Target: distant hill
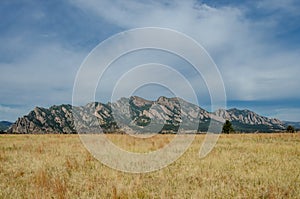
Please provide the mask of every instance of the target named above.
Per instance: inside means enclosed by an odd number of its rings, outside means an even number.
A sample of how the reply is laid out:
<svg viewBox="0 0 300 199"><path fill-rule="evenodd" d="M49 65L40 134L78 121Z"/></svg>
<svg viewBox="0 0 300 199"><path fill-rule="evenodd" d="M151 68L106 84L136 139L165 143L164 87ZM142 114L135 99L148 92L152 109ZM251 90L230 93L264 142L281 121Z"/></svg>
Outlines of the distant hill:
<svg viewBox="0 0 300 199"><path fill-rule="evenodd" d="M249 110L243 110L233 109L225 110L221 109L211 113L194 104L188 102L180 98L174 98L160 97L155 101L151 101L135 96L128 98L122 98L115 102L105 104L98 102L90 103L84 106L76 107L69 105L64 105L54 106L47 108L36 107L29 114L18 119L8 130L9 133L74 133L78 131L83 132L95 132L102 131L106 132L123 131L134 131L144 133L149 132L172 133L178 131L179 128L187 131L196 129L199 133L207 131L210 123L213 124L209 131L220 132L222 125L225 120L230 120L236 131L247 132L268 132L281 131L286 128L284 123L277 119L269 118L259 115Z"/></svg>
<svg viewBox="0 0 300 199"><path fill-rule="evenodd" d="M13 123L6 121L0 121L0 131L3 131L8 129Z"/></svg>
<svg viewBox="0 0 300 199"><path fill-rule="evenodd" d="M300 122L295 122L283 121L284 125L287 126L291 125L292 126L296 129L300 129Z"/></svg>

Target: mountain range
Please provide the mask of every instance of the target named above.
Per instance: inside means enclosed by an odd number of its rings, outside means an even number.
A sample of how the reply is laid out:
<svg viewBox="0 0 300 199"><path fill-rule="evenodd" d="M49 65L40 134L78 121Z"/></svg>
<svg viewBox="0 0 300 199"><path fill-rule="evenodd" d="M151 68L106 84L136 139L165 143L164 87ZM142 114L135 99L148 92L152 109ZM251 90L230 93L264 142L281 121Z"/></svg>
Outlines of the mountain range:
<svg viewBox="0 0 300 199"><path fill-rule="evenodd" d="M52 133L101 132L124 132L130 131L140 133L154 132L165 133L173 133L181 130L195 132L205 132L208 130L212 132L220 132L225 119L231 121L235 130L241 132L267 132L282 131L286 129L286 123L274 118L265 117L249 110L240 110L235 108L227 110L221 109L214 112L209 112L194 104L188 102L180 98L174 98L160 97L155 101L147 100L137 96L133 96L128 98L124 97L115 102L102 103L98 102L89 103L84 106L74 106L67 104L50 106L50 108L35 107L29 114L22 117L12 124L6 132L9 133Z"/></svg>

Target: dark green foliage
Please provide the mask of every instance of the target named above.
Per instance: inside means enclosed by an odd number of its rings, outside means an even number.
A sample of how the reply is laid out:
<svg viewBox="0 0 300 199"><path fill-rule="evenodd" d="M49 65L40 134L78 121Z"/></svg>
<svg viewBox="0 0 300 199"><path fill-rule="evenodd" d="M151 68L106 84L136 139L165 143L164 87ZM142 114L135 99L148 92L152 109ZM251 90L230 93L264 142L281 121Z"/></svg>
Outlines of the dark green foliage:
<svg viewBox="0 0 300 199"><path fill-rule="evenodd" d="M164 124L163 128L161 129L159 133L165 134L172 133L172 134L177 133L180 126L176 126L172 124Z"/></svg>
<svg viewBox="0 0 300 199"><path fill-rule="evenodd" d="M270 127L270 126L262 124L254 124L256 125L250 124L246 124L239 121L233 121L231 122L233 127L236 132L250 133L257 132L271 133L272 132L278 132L282 131L280 126L276 126L276 125Z"/></svg>
<svg viewBox="0 0 300 199"><path fill-rule="evenodd" d="M296 132L295 131L294 127L290 125L289 125L286 130L288 131L286 132L292 133Z"/></svg>
<svg viewBox="0 0 300 199"><path fill-rule="evenodd" d="M146 126L150 124L151 123L151 119L148 117L144 115L141 116L136 118L136 124L139 126Z"/></svg>
<svg viewBox="0 0 300 199"><path fill-rule="evenodd" d="M222 132L226 134L233 133L234 133L234 130L230 121L228 120L227 119L223 126Z"/></svg>
<svg viewBox="0 0 300 199"><path fill-rule="evenodd" d="M223 124L221 122L213 120L214 119L207 119L203 122L199 121L198 132L206 133L205 132L215 133L219 133L223 130L222 129Z"/></svg>

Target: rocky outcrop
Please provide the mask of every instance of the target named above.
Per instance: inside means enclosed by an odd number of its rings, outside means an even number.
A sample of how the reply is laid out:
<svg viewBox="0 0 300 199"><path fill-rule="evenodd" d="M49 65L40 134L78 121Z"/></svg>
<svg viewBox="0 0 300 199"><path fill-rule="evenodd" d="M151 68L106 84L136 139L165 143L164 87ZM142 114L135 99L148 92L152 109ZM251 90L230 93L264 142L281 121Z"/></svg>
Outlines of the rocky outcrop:
<svg viewBox="0 0 300 199"><path fill-rule="evenodd" d="M70 133L74 132L74 128L72 114L72 105L61 105L59 106L53 106L48 109L39 107L37 107L27 115L23 117L18 119L7 131L9 133L43 133Z"/></svg>
<svg viewBox="0 0 300 199"><path fill-rule="evenodd" d="M274 131L282 130L286 129L284 123L277 119L273 118L269 118L262 116L259 115L249 110L239 110L235 108L227 110L221 109L220 109L213 113L216 115L232 122L235 129L239 131L247 132L258 131L267 132Z"/></svg>

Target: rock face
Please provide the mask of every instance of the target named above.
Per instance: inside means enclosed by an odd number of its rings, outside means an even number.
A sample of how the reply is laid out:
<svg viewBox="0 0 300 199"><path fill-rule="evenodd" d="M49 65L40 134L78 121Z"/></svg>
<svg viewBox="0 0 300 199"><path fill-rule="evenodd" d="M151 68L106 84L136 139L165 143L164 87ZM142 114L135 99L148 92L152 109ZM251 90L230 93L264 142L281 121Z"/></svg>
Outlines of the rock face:
<svg viewBox="0 0 300 199"><path fill-rule="evenodd" d="M135 96L128 98L122 98L115 102L105 104L97 102L91 103L84 106L74 107L67 105L53 106L48 109L37 107L26 116L20 118L9 128L8 133L50 133L101 132L130 131L138 133L154 132L167 133L173 133L182 130L194 132L200 132L213 131L220 132L223 123L225 119L230 120L237 131L251 132L256 131L273 131L282 130L285 128L282 122L276 119L270 119L259 115L248 110L228 109L230 110L219 110L213 113L210 113L196 105L185 101L180 98L172 98L160 97L155 101L151 101Z"/></svg>
<svg viewBox="0 0 300 199"><path fill-rule="evenodd" d="M217 110L214 114L227 120L231 121L235 130L239 131L248 132L258 131L267 132L280 130L284 130L286 128L285 127L284 123L277 119L273 118L269 118L256 114L256 113L249 110L239 110L235 108L227 110L221 109Z"/></svg>
<svg viewBox="0 0 300 199"><path fill-rule="evenodd" d="M37 107L26 116L20 118L12 125L8 131L8 133L72 133L74 130L72 115L72 105L61 105L59 106L53 106L48 109Z"/></svg>

